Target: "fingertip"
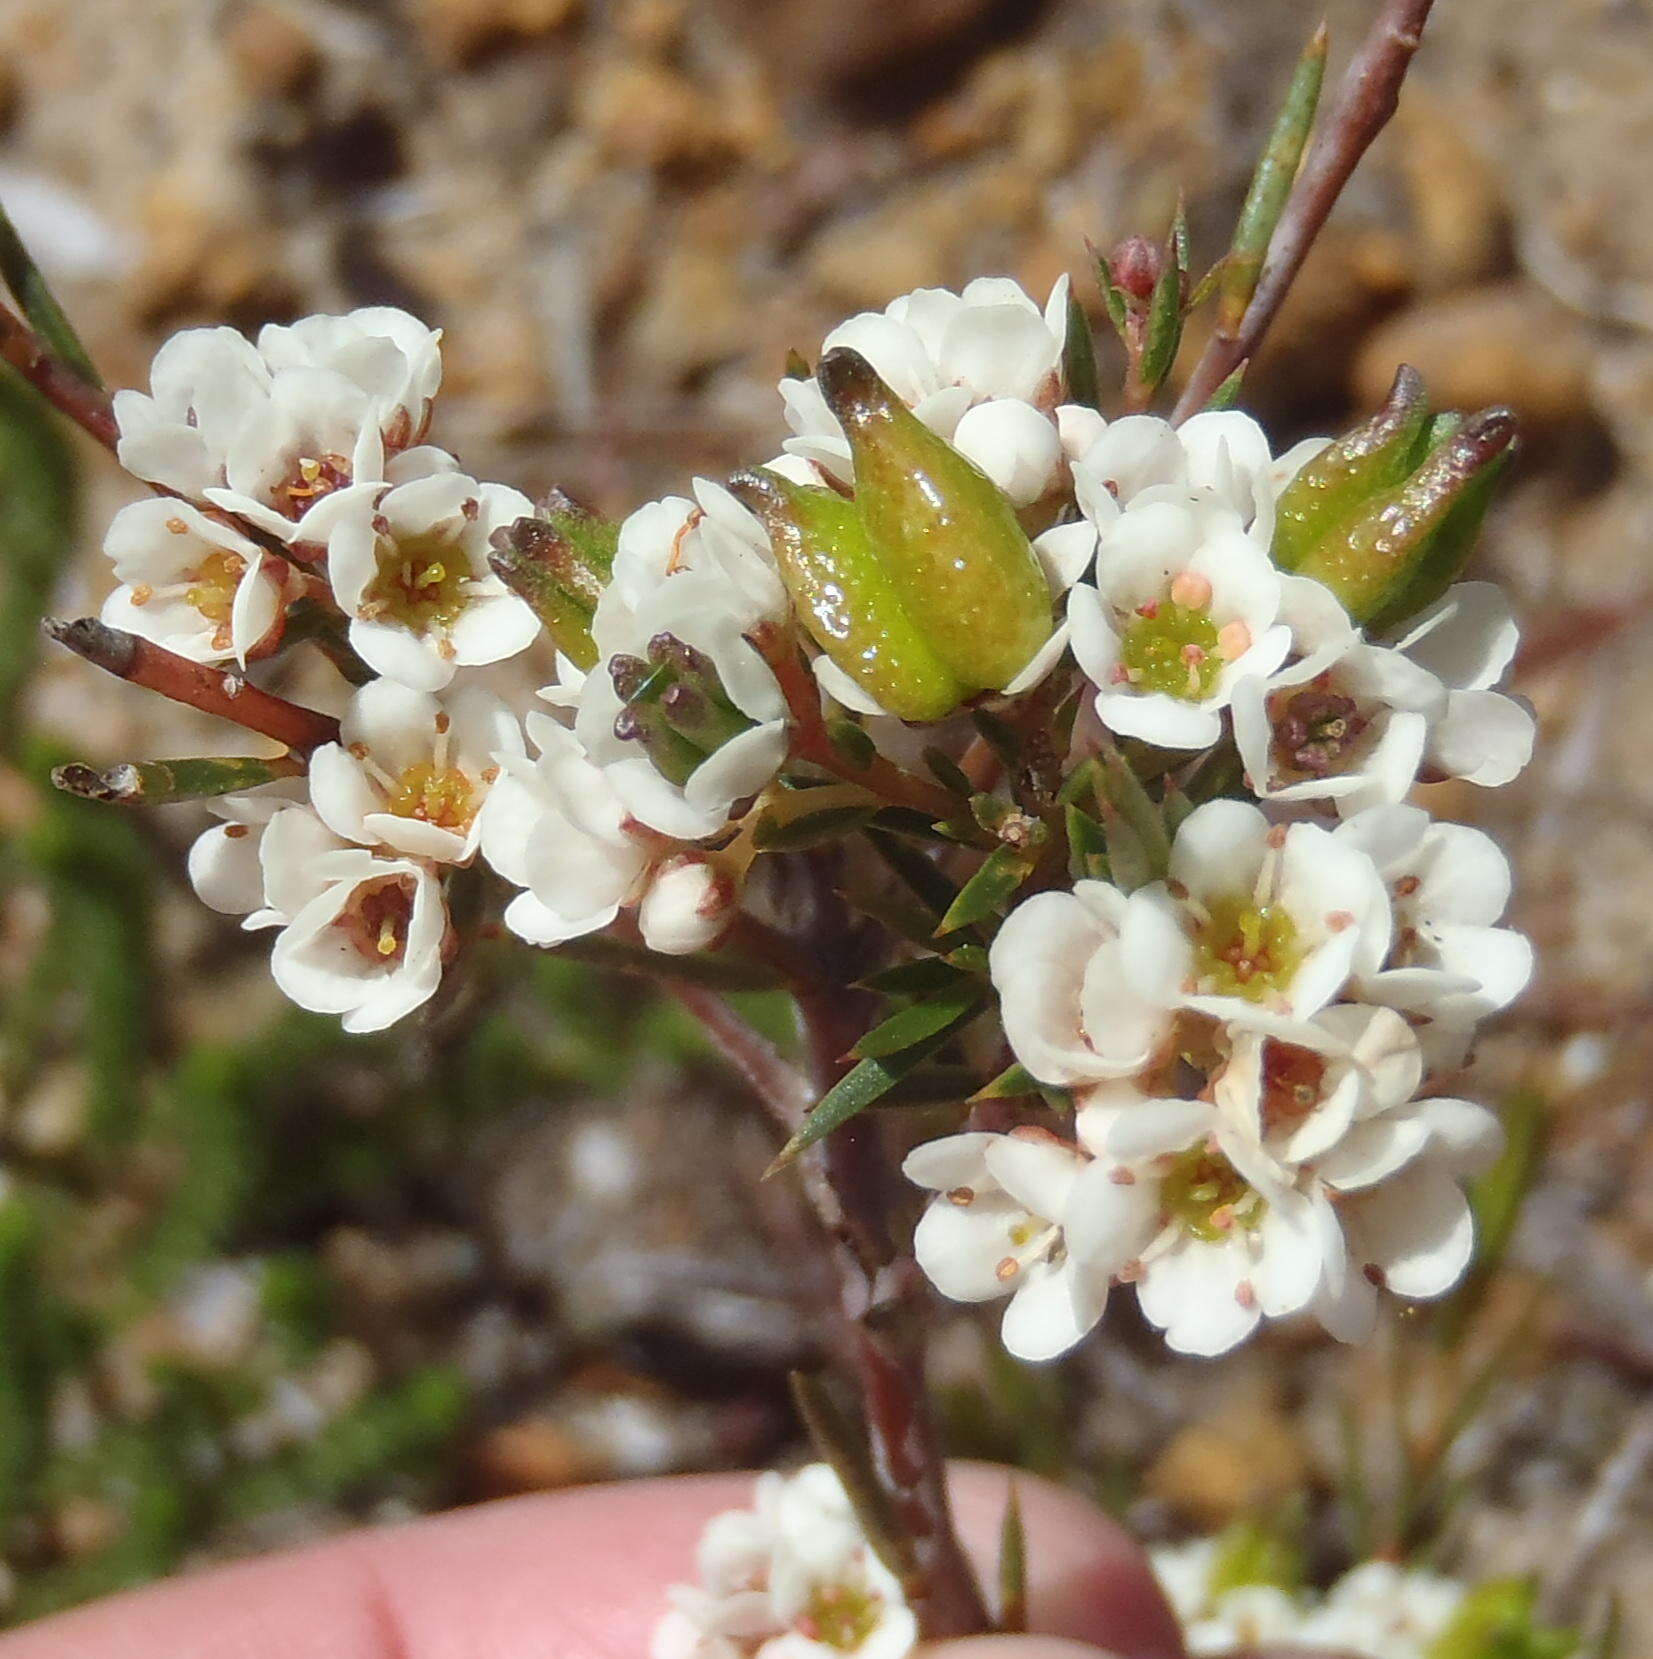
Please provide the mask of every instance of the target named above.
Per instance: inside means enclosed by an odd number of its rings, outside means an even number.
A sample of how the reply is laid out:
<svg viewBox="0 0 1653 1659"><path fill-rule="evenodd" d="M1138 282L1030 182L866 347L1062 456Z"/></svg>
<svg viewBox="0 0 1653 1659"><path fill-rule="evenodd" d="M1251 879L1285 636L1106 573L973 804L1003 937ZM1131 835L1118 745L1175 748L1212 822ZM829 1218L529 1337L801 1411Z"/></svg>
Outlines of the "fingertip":
<svg viewBox="0 0 1653 1659"><path fill-rule="evenodd" d="M1037 1636L987 1636L944 1642L922 1648L917 1659L1119 1659L1118 1655L1088 1644L1055 1637Z"/></svg>

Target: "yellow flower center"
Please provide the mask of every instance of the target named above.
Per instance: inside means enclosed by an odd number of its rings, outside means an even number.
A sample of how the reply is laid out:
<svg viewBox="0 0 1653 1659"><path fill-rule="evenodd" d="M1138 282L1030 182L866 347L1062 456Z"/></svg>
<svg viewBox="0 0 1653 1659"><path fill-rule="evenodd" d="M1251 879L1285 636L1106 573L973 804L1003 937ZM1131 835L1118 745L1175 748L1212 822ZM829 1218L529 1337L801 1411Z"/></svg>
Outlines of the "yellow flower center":
<svg viewBox="0 0 1653 1659"><path fill-rule="evenodd" d="M469 828L479 805L473 781L457 768L440 768L432 762L410 764L396 779L387 799L386 808L393 815L424 821L458 833Z"/></svg>
<svg viewBox="0 0 1653 1659"><path fill-rule="evenodd" d="M1225 662L1219 652L1219 631L1206 604L1184 604L1168 594L1162 600L1140 606L1123 632L1120 659L1126 681L1140 691L1164 693L1180 700L1198 702L1210 696Z"/></svg>
<svg viewBox="0 0 1653 1659"><path fill-rule="evenodd" d="M185 599L205 620L221 627L230 623L236 591L247 567L243 556L227 551L217 551L207 556L197 567L185 573L186 588Z"/></svg>
<svg viewBox="0 0 1653 1659"><path fill-rule="evenodd" d="M1213 900L1196 935L1196 972L1204 994L1229 995L1260 1003L1287 986L1307 954L1299 941L1297 923L1284 908L1258 904L1251 897L1226 897Z"/></svg>
<svg viewBox="0 0 1653 1659"><path fill-rule="evenodd" d="M1175 1156L1162 1177L1161 1200L1166 1216L1194 1237L1213 1243L1240 1229L1250 1231L1260 1223L1267 1204L1221 1153L1204 1144Z"/></svg>
<svg viewBox="0 0 1653 1659"><path fill-rule="evenodd" d="M375 549L376 573L363 592L362 614L373 619L388 619L419 635L450 628L467 607L464 585L471 573L462 549L447 537L431 534L397 539L381 535Z"/></svg>
<svg viewBox="0 0 1653 1659"><path fill-rule="evenodd" d="M809 1639L844 1652L856 1652L876 1629L883 1604L882 1599L865 1589L833 1582L816 1588L797 1624L798 1631Z"/></svg>

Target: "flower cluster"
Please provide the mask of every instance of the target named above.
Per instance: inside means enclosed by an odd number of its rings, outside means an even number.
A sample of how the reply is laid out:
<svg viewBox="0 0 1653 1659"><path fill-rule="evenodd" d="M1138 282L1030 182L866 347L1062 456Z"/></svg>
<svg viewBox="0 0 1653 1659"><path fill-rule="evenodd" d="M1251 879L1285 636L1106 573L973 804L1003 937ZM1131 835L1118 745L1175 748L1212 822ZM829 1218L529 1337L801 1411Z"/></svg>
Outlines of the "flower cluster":
<svg viewBox="0 0 1653 1659"><path fill-rule="evenodd" d="M790 437L769 465L645 505L615 526L559 495L538 506L424 441L440 379L439 338L400 312L376 309L263 330L255 345L222 328L180 334L155 359L149 393L117 396L121 459L165 493L118 514L107 542L120 581L104 618L194 662L248 672L302 638L320 639L356 682L332 740L313 747L303 775L219 794L189 867L206 902L276 934L272 971L292 999L370 1032L427 1003L459 950L454 883L480 858L512 893L497 920L537 947L616 927L660 953L702 952L731 936L759 855L868 825L922 842L911 856L958 899L937 927L932 970L963 1019L993 1000L1023 1081L991 1115L910 1153L906 1173L933 1196L916 1231L917 1260L944 1295L971 1303L1009 1296L1002 1336L1019 1357L1053 1358L1091 1330L1121 1283L1178 1351L1216 1354L1268 1319L1306 1312L1347 1340L1370 1329L1378 1291L1432 1298L1458 1281L1473 1248L1463 1181L1498 1149L1492 1114L1439 1091L1483 1020L1517 995L1531 971L1527 941L1500 924L1510 873L1492 841L1407 802L1418 779L1508 780L1531 751L1531 715L1498 688L1517 645L1509 610L1490 584L1453 582L1506 432L1495 418L1433 417L1409 373L1365 427L1275 456L1258 424L1234 410L1108 419L1069 387L1074 309L1064 280L1044 307L1004 279L910 294L833 332L815 368L780 385ZM531 654L549 636L554 676Z"/></svg>
<svg viewBox="0 0 1653 1659"><path fill-rule="evenodd" d="M752 1508L724 1512L707 1524L697 1552L698 1583L671 1590L672 1610L659 1623L651 1648L652 1659L835 1659L844 1654L866 1659L905 1659L917 1643L917 1624L898 1582L871 1549L836 1473L826 1464L812 1464L790 1476L768 1473L756 1480Z"/></svg>
<svg viewBox="0 0 1653 1659"><path fill-rule="evenodd" d="M1540 1627L1534 1620L1531 1587L1518 1581L1496 1580L1473 1588L1429 1570L1375 1559L1354 1566L1321 1595L1233 1569L1236 1552L1230 1540L1210 1537L1151 1551L1153 1571L1183 1626L1185 1642L1192 1659L1272 1647L1334 1652L1352 1659L1475 1659L1482 1655L1505 1654L1542 1659L1569 1659L1578 1646L1570 1633Z"/></svg>

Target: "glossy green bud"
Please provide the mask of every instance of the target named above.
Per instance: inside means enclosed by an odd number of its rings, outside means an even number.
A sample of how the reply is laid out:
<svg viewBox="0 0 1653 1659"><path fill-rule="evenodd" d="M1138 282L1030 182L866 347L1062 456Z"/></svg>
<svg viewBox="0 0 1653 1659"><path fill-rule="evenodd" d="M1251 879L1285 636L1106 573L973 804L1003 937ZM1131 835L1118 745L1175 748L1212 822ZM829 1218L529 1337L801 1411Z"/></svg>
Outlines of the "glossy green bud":
<svg viewBox="0 0 1653 1659"><path fill-rule="evenodd" d="M856 505L831 490L799 485L770 472L745 472L730 480L730 489L758 518L767 532L785 584L806 630L831 660L891 713L912 722L941 719L962 701L970 690L945 666L909 617L890 575L869 540Z"/></svg>
<svg viewBox="0 0 1653 1659"><path fill-rule="evenodd" d="M1358 623L1390 614L1430 559L1436 536L1445 529L1454 510L1465 502L1489 468L1499 462L1515 440L1515 417L1506 409L1491 409L1470 418L1438 445L1404 481L1370 499L1356 518L1323 536L1296 568L1299 574L1317 579L1331 589Z"/></svg>
<svg viewBox="0 0 1653 1659"><path fill-rule="evenodd" d="M1052 602L1044 575L1008 498L977 468L923 424L857 352L839 347L824 356L816 373L824 397L848 438L854 463L857 507L868 537L903 606L939 660L970 690L1003 689L1027 664L1052 633Z"/></svg>
<svg viewBox="0 0 1653 1659"><path fill-rule="evenodd" d="M1398 371L1384 405L1374 416L1325 448L1298 472L1280 496L1272 552L1274 563L1283 570L1296 571L1326 537L1353 519L1373 496L1402 482L1418 463L1429 428L1428 398L1418 372L1404 364Z"/></svg>
<svg viewBox="0 0 1653 1659"><path fill-rule="evenodd" d="M580 668L589 671L597 662L597 651L590 634L595 606L610 577L617 540L617 526L590 513L559 491L552 493L535 517L524 517L495 532L488 561L493 571L532 608L560 651Z"/></svg>

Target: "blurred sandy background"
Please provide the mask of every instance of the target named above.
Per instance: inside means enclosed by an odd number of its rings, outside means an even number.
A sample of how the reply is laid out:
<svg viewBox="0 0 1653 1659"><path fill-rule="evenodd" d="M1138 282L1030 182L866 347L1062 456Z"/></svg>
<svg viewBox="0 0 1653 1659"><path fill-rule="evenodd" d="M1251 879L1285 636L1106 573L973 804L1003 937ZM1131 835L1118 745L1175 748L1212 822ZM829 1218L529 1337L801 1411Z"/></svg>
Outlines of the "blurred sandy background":
<svg viewBox="0 0 1653 1659"><path fill-rule="evenodd" d="M0 0L0 191L113 383L141 384L153 347L175 327L394 302L446 327L447 378L435 435L477 471L534 491L555 482L611 511L770 451L780 426L773 387L791 345L811 352L834 321L909 288L1007 271L1040 293L1065 269L1094 306L1083 243L1163 230L1181 187L1202 258L1220 253L1262 126L1319 11L1305 0L143 0ZM1604 1464L1653 1407L1653 1115L1653 632L1642 611L1653 576L1653 7L1644 0L1441 0L1400 116L1349 193L1252 379L1251 402L1286 439L1339 425L1380 397L1397 360L1414 362L1444 405L1514 404L1526 432L1519 474L1488 534L1483 567L1513 587L1530 629L1519 685L1544 717L1542 756L1520 785L1494 798L1460 789L1450 811L1490 824L1518 865L1518 918L1541 942L1540 983L1486 1046L1477 1087L1540 1090L1557 1115L1552 1151L1514 1250L1519 1272L1559 1287L1506 1364L1523 1381L1482 1419L1456 1546L1482 1569L1536 1566L1571 1548ZM493 1134L459 1204L411 1196L390 1216L324 1211L293 1235L341 1275L362 1365L394 1369L428 1291L460 1327L488 1307L501 1354L460 1358L484 1396L444 1495L761 1454L786 1432L773 1376L799 1341L750 1240L708 1247L728 1208L675 1221L650 1259L608 1262L648 1308L583 1312L567 1256L613 1246L593 1195L637 1178L662 1110L639 1098L582 1150L566 1115ZM1337 1360L1260 1345L1226 1367L1166 1369L1127 1342L1069 1382L1069 1402L1100 1381L1103 1407L1065 1406L1088 1467L1146 1472L1148 1525L1210 1524L1293 1483L1333 1482L1335 1429L1317 1392ZM151 701L53 661L37 685L36 718L102 759L181 750L191 729ZM265 1005L258 957L226 958L206 919L179 910L156 945L188 1031L218 1035ZM691 1386L603 1345L703 1292L710 1258L738 1282L695 1339L737 1348ZM1644 1651L1653 1641L1653 1517L1644 1480L1608 1529ZM122 490L110 467L88 452L86 558L64 580L60 606L92 608L103 590L95 532ZM1368 0L1334 0L1334 70L1370 10ZM289 1535L267 1524L225 1547ZM332 1523L325 1505L289 1529Z"/></svg>

